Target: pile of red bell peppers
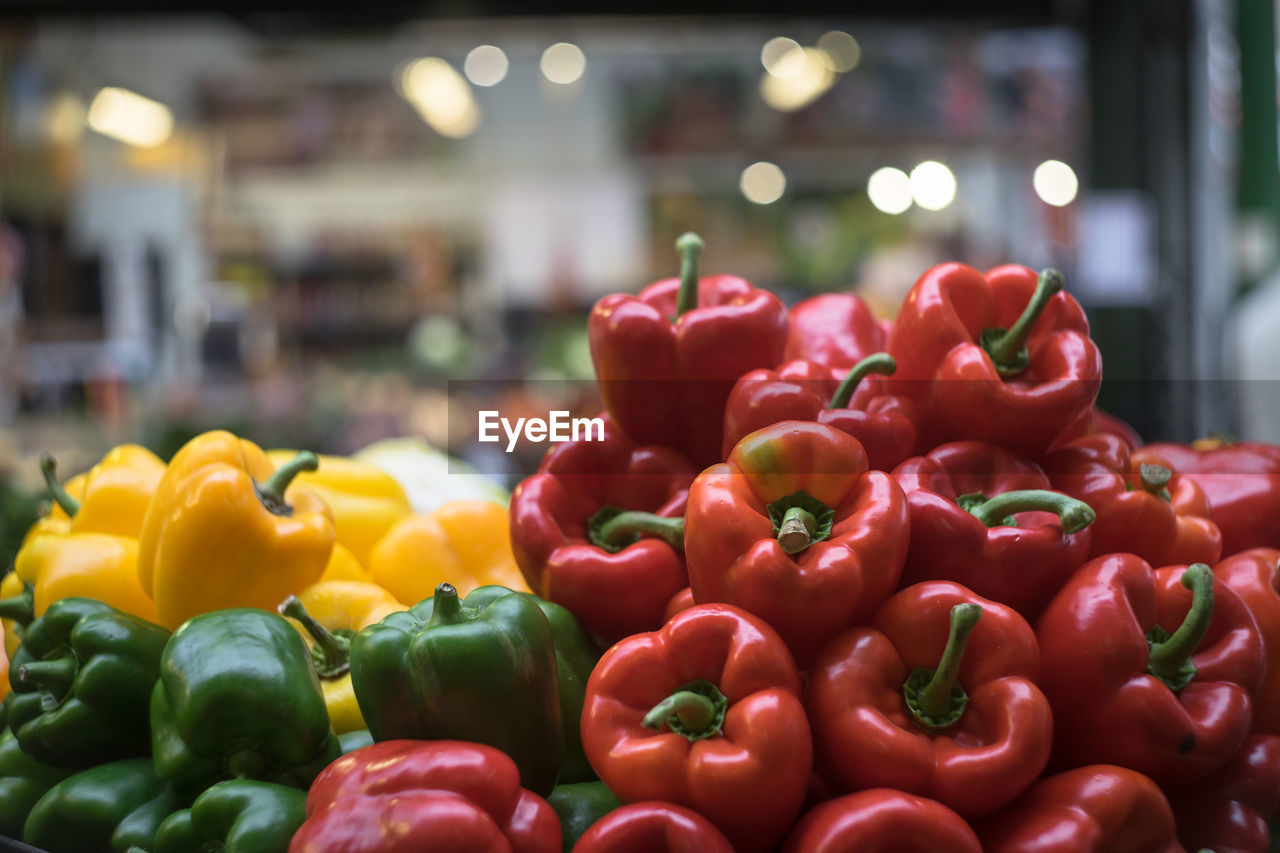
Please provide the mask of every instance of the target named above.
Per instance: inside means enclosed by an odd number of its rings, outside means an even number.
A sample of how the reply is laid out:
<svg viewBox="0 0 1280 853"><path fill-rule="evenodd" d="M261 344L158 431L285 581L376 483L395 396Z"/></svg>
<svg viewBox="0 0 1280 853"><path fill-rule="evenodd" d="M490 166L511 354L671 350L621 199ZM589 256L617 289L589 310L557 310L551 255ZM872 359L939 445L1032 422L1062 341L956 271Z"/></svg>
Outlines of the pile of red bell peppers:
<svg viewBox="0 0 1280 853"><path fill-rule="evenodd" d="M1280 449L1255 442L1144 445L1131 428L1095 408L1103 367L1084 312L1057 272L1007 265L984 273L955 262L930 269L913 285L892 322L881 321L852 294L822 294L787 309L776 296L733 276L699 277L699 238L683 236L680 276L598 302L587 325L608 426L603 441L560 443L513 494L510 518L514 554L534 593L569 608L605 651L587 680L579 731L585 755L609 796L590 816L562 823L563 850L599 851L1267 851L1280 799Z"/></svg>

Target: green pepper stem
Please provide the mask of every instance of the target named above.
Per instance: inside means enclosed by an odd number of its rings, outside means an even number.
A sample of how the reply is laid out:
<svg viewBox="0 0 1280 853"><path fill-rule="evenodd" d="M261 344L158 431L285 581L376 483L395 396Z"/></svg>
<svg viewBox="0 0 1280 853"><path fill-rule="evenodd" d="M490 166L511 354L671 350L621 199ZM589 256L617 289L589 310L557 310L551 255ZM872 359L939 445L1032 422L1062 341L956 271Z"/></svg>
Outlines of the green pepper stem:
<svg viewBox="0 0 1280 853"><path fill-rule="evenodd" d="M432 615L428 624L432 626L441 625L457 624L465 621L465 615L456 589L451 583L443 582L436 587L433 598L433 606Z"/></svg>
<svg viewBox="0 0 1280 853"><path fill-rule="evenodd" d="M868 356L857 363L851 368L839 385L827 408L832 409L839 409L847 407L857 387L865 376L872 373L884 375L892 375L896 370L896 360L886 352L880 352Z"/></svg>
<svg viewBox="0 0 1280 853"><path fill-rule="evenodd" d="M792 555L802 552L813 543L813 536L817 523L814 514L800 506L792 506L786 512L780 525L777 540L783 551Z"/></svg>
<svg viewBox="0 0 1280 853"><path fill-rule="evenodd" d="M1161 465L1148 463L1139 465L1139 481L1143 490L1167 501L1172 499L1167 488L1171 480L1172 472L1168 467Z"/></svg>
<svg viewBox="0 0 1280 853"><path fill-rule="evenodd" d="M349 643L344 646L335 635L311 616L297 596L291 594L277 608L280 615L294 619L301 623L322 653L316 667L317 673L322 679L331 680L346 674L350 668L350 652Z"/></svg>
<svg viewBox="0 0 1280 853"><path fill-rule="evenodd" d="M71 690L79 669L78 663L74 657L65 657L54 660L36 661L24 664L18 668L17 679L19 683L35 685L46 689L59 699L67 695Z"/></svg>
<svg viewBox="0 0 1280 853"><path fill-rule="evenodd" d="M696 234L688 232L679 237L676 242L676 248L681 257L680 284L677 296L676 309L677 318L698 305L699 290L698 273L698 258L704 246L703 240Z"/></svg>
<svg viewBox="0 0 1280 853"><path fill-rule="evenodd" d="M1211 621L1214 599L1212 572L1206 563L1194 563L1181 575L1181 584L1193 592L1192 604L1183 622L1166 641L1151 644L1147 670L1158 678L1168 681L1176 681L1183 667L1203 640Z"/></svg>
<svg viewBox="0 0 1280 853"><path fill-rule="evenodd" d="M983 607L974 603L961 603L951 608L949 635L938 665L929 681L917 694L919 709L923 715L935 718L945 716L951 706L953 689L968 641L983 612Z"/></svg>
<svg viewBox="0 0 1280 853"><path fill-rule="evenodd" d="M686 690L681 690L667 697L652 708L643 719L643 724L648 727L661 729L669 717L676 715L684 728L691 731L702 732L715 721L715 706L711 699L698 693Z"/></svg>
<svg viewBox="0 0 1280 853"><path fill-rule="evenodd" d="M28 586L24 592L14 596L0 600L0 618L11 620L24 627L30 624L34 619L34 607L32 591Z"/></svg>
<svg viewBox="0 0 1280 853"><path fill-rule="evenodd" d="M1034 293L1016 322L1001 334L983 343L993 362L998 366L1011 367L1019 362L1019 357L1036 322L1054 295L1063 290L1065 283L1061 273L1053 269L1045 269L1039 275Z"/></svg>
<svg viewBox="0 0 1280 853"><path fill-rule="evenodd" d="M45 452L41 455L40 466L48 489L52 498L69 517L74 517L80 509L80 502L70 495L58 480L56 472L56 459L52 454Z"/></svg>
<svg viewBox="0 0 1280 853"><path fill-rule="evenodd" d="M625 511L616 515L597 529L597 536L606 545L620 547L624 545L631 534L648 534L658 537L679 551L683 551L685 520L679 517L671 518L641 511Z"/></svg>
<svg viewBox="0 0 1280 853"><path fill-rule="evenodd" d="M1096 514L1087 504L1067 495L1046 490L1022 490L1002 493L970 507L968 511L988 527L1000 526L1008 516L1021 512L1032 511L1043 511L1057 514L1064 534L1073 534L1085 528L1095 520Z"/></svg>
<svg viewBox="0 0 1280 853"><path fill-rule="evenodd" d="M299 452L294 458L284 463L264 482L257 485L257 492L265 507L274 514L287 516L292 514L292 509L285 500L285 492L297 475L305 471L316 471L320 464L317 456L313 451L305 450Z"/></svg>

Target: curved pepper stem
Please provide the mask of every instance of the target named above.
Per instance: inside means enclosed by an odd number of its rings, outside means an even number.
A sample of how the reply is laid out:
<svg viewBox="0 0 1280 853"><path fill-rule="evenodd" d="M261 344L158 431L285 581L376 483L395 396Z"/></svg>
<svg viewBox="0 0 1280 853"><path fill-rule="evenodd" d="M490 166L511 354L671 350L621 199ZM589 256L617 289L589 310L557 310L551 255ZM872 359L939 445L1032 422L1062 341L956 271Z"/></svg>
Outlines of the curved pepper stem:
<svg viewBox="0 0 1280 853"><path fill-rule="evenodd" d="M696 233L688 232L679 237L676 242L676 248L681 257L680 284L677 296L676 309L676 318L697 307L699 291L698 272L698 260L705 243Z"/></svg>
<svg viewBox="0 0 1280 853"><path fill-rule="evenodd" d="M841 382L827 408L832 409L839 409L847 407L857 387L865 376L872 373L884 375L892 375L896 370L896 360L885 351L867 356L852 367Z"/></svg>
<svg viewBox="0 0 1280 853"><path fill-rule="evenodd" d="M1148 463L1139 465L1139 481L1143 490L1166 501L1170 501L1171 497L1167 487L1172 479L1172 472L1169 468L1162 465Z"/></svg>
<svg viewBox="0 0 1280 853"><path fill-rule="evenodd" d="M1196 669L1191 656L1203 640L1211 621L1214 600L1212 572L1207 564L1197 563L1188 567L1181 577L1181 584L1193 592L1192 604L1183 622L1172 635L1157 625L1146 634L1150 649L1147 671L1175 691L1185 688L1195 677Z"/></svg>
<svg viewBox="0 0 1280 853"><path fill-rule="evenodd" d="M915 722L925 728L933 730L945 729L959 720L967 705L967 696L957 681L958 672L970 635L983 613L983 608L975 603L956 604L951 610L949 636L936 669L920 668L913 671L903 686L906 707Z"/></svg>
<svg viewBox="0 0 1280 853"><path fill-rule="evenodd" d="M58 480L56 472L56 458L48 452L44 452L41 457L40 464L41 470L51 497L68 516L72 518L79 512L80 502L70 495Z"/></svg>
<svg viewBox="0 0 1280 853"><path fill-rule="evenodd" d="M53 660L35 661L20 666L17 671L17 682L24 684L32 684L49 692L59 702L71 692L79 670L79 665L75 658L69 656Z"/></svg>
<svg viewBox="0 0 1280 853"><path fill-rule="evenodd" d="M329 680L337 679L350 671L350 649L353 632L344 632L346 637L330 631L312 617L297 596L291 594L276 608L282 616L294 619L301 623L316 643L311 650L312 659L318 676L322 679Z"/></svg>
<svg viewBox="0 0 1280 853"><path fill-rule="evenodd" d="M717 687L704 679L699 679L682 687L650 709L643 718L643 725L660 730L665 724L672 732L682 735L692 742L698 740L716 736L721 732L729 701Z"/></svg>
<svg viewBox="0 0 1280 853"><path fill-rule="evenodd" d="M24 586L24 591L17 595L0 600L0 618L12 620L24 628L34 620L34 610L33 589L29 584Z"/></svg>
<svg viewBox="0 0 1280 853"><path fill-rule="evenodd" d="M320 465L317 455L311 451L300 451L294 458L283 464L264 482L256 485L258 496L266 509L276 515L287 517L292 515L292 508L285 500L284 494L295 477L304 471L316 471Z"/></svg>
<svg viewBox="0 0 1280 853"><path fill-rule="evenodd" d="M795 554L803 551L813 544L817 521L813 513L799 506L792 506L785 513L777 535L777 540L782 550L788 554Z"/></svg>
<svg viewBox="0 0 1280 853"><path fill-rule="evenodd" d="M1017 513L1029 511L1043 511L1057 514L1064 534L1073 534L1085 528L1096 519L1096 514L1087 504L1067 495L1046 490L1019 490L1000 494L965 508L988 528L1003 525L1006 518Z"/></svg>
<svg viewBox="0 0 1280 853"><path fill-rule="evenodd" d="M650 535L658 537L679 551L683 552L685 522L684 518L663 517L652 513L628 510L611 514L608 519L590 524L589 536L595 544L611 552L615 552L634 542L639 535Z"/></svg>
<svg viewBox="0 0 1280 853"><path fill-rule="evenodd" d="M1017 321L1007 329L991 329L984 331L981 337L981 344L991 358L1000 376L1007 377L1016 375L1026 368L1029 361L1026 343L1036 322L1054 295L1063 290L1065 283L1061 273L1053 269L1044 269L1039 275L1035 291Z"/></svg>

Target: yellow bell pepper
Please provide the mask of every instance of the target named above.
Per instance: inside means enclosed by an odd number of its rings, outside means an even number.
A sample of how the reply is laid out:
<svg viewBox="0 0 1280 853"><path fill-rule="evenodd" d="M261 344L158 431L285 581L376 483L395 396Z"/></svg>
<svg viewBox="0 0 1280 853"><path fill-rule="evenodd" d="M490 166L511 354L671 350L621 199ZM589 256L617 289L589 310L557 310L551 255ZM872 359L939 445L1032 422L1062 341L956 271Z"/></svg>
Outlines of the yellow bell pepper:
<svg viewBox="0 0 1280 853"><path fill-rule="evenodd" d="M30 603L20 601L24 591L24 584L15 572L8 572L0 582L0 598L6 605L6 609L14 612L26 610ZM23 622L29 622L34 616L34 612L23 612L21 620L13 618L0 618L0 628L4 633L4 651L7 659L12 657L21 641L21 633L19 629Z"/></svg>
<svg viewBox="0 0 1280 853"><path fill-rule="evenodd" d="M340 543L335 542L330 558L318 583L321 582L343 580L373 583L372 575L365 569L348 549Z"/></svg>
<svg viewBox="0 0 1280 853"><path fill-rule="evenodd" d="M300 473L296 480L318 492L332 510L337 542L347 548L362 565L366 565L372 549L396 521L412 514L413 510L405 491L391 475L376 467L347 457L320 455L317 471ZM266 455L278 467L297 455L294 450L271 450Z"/></svg>
<svg viewBox="0 0 1280 853"><path fill-rule="evenodd" d="M138 576L142 586L154 598L158 623L173 630L195 615L224 608L247 607L275 610L280 601L320 579L335 543L331 511L316 492L292 481L299 472L316 468L317 457L306 451L276 470L258 445L221 430L201 434L182 447L172 459L145 515L138 551Z"/></svg>
<svg viewBox="0 0 1280 853"><path fill-rule="evenodd" d="M411 606L433 595L437 584L447 581L456 588L461 598L480 585L495 584L526 592L530 591L515 561L510 544L507 508L489 501L466 500L447 503L431 513L414 515L399 521L375 547L366 566L377 584L387 589L402 603Z"/></svg>
<svg viewBox="0 0 1280 853"><path fill-rule="evenodd" d="M278 611L292 620L311 646L313 662L320 680L331 722L336 735L367 728L357 702L350 675L349 654L351 640L359 630L378 621L389 613L406 609L388 591L372 583L356 581L323 581L309 587L296 597L288 597Z"/></svg>
<svg viewBox="0 0 1280 853"><path fill-rule="evenodd" d="M53 492L58 513L70 516L70 527L73 532L95 532L138 538L151 499L165 472L165 463L147 448L134 444L124 444L112 449L86 473L69 481L66 487L59 487L53 477L53 458L46 454L42 461L42 468ZM78 500L72 495L78 491Z"/></svg>

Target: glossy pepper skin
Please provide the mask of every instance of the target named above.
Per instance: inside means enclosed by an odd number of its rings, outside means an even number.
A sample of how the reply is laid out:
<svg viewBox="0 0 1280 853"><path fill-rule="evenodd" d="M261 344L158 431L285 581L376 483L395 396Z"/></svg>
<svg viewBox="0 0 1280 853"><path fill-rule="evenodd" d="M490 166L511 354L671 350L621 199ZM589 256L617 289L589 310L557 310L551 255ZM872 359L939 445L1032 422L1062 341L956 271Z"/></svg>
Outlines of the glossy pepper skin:
<svg viewBox="0 0 1280 853"><path fill-rule="evenodd" d="M957 581L980 595L1011 606L1029 620L1034 620L1068 577L1089 558L1092 511L1081 502L1050 492L1051 482L1038 466L1016 453L983 442L965 441L941 445L925 456L909 458L895 469L892 475L905 492L909 509L911 540L900 582L901 587L929 580ZM1019 507L1000 503L1020 494L1034 496Z"/></svg>
<svg viewBox="0 0 1280 853"><path fill-rule="evenodd" d="M341 750L328 718L321 687L311 663L308 649L296 630L278 614L247 608L233 608L195 616L175 631L161 658L160 675L152 693L150 712L153 757L157 772L181 791L198 791L222 779L247 777L304 788Z"/></svg>
<svg viewBox="0 0 1280 853"><path fill-rule="evenodd" d="M789 311L790 321L783 361L808 360L827 367L846 370L868 356L885 350L892 323L878 318L868 304L852 293L824 293L799 301Z"/></svg>
<svg viewBox="0 0 1280 853"><path fill-rule="evenodd" d="M372 583L339 580L317 582L295 597L286 598L277 609L282 615L290 619L310 646L312 663L320 680L331 724L338 735L368 728L359 709L350 675L350 643L359 630L378 621L389 613L407 609L386 590Z"/></svg>
<svg viewBox="0 0 1280 853"><path fill-rule="evenodd" d="M151 853L188 853L199 850L229 850L238 853L287 853L292 837L306 818L306 792L285 786L250 780L228 780L214 785L199 795L189 807L173 812L159 826Z"/></svg>
<svg viewBox="0 0 1280 853"><path fill-rule="evenodd" d="M1147 853L1182 853L1183 849L1176 839L1174 814L1164 794L1152 780L1135 771L1112 765L1089 765L1044 778L1004 810L977 825L977 831L986 853L1093 853L1100 850L1120 850Z"/></svg>
<svg viewBox="0 0 1280 853"><path fill-rule="evenodd" d="M528 593L519 593L528 597L541 609L550 626L555 650L556 668L565 754L558 778L558 787L570 783L585 783L595 781L596 777L583 751L580 728L586 683L601 654L601 650L566 608ZM491 585L476 589L466 597L466 606L480 608L512 592L507 588Z"/></svg>
<svg viewBox="0 0 1280 853"><path fill-rule="evenodd" d="M1253 703L1252 731L1272 735L1280 735L1280 568L1280 548L1254 548L1235 554L1214 566L1214 575L1238 594L1255 618L1265 648L1265 673Z"/></svg>
<svg viewBox="0 0 1280 853"><path fill-rule="evenodd" d="M835 428L812 422L785 421L747 435L724 462L704 470L690 489L684 539L690 584L695 602L727 602L761 616L782 636L801 667L805 669L825 643L841 630L869 619L897 586L909 539L907 504L899 485L886 473L868 470L866 455L859 441ZM784 530L786 514L810 513L794 542Z"/></svg>
<svg viewBox="0 0 1280 853"><path fill-rule="evenodd" d="M11 659L19 646L25 626L34 618L34 595L33 588L23 583L15 571L9 571L0 581L0 627L3 631L4 637L3 651L6 659ZM7 689L4 685L0 685L0 690Z"/></svg>
<svg viewBox="0 0 1280 853"><path fill-rule="evenodd" d="M634 633L655 629L662 625L664 608L671 597L689 584L680 542L649 535L626 544L600 540L598 520L618 511L642 511L672 520L684 516L689 487L697 473L686 458L667 448L638 446L607 416L602 441L572 441L556 445L544 458L536 474L519 483L511 498L510 535L515 557L531 589L541 597L567 607L603 646Z"/></svg>
<svg viewBox="0 0 1280 853"><path fill-rule="evenodd" d="M610 415L637 443L675 448L701 466L719 461L725 404L734 382L749 370L772 367L781 361L789 323L786 307L773 294L735 276L723 275L698 279L697 258L703 243L696 235L686 234L676 242L682 257L681 276L652 283L636 296L612 294L596 303L588 320L588 339L601 393Z"/></svg>
<svg viewBox="0 0 1280 853"><path fill-rule="evenodd" d="M74 771L41 763L22 750L12 732L8 728L0 727L0 837L20 838L29 812L39 799L53 786L74 773Z"/></svg>
<svg viewBox="0 0 1280 853"><path fill-rule="evenodd" d="M1216 524L1222 533L1224 557L1255 547L1280 548L1280 446L1257 442L1241 442L1229 444L1206 444L1204 448L1168 443L1149 444L1134 451L1135 462L1165 465L1194 481L1205 491Z"/></svg>
<svg viewBox="0 0 1280 853"><path fill-rule="evenodd" d="M159 626L91 599L67 598L53 603L44 615L31 623L10 670L12 691L5 701L6 718L24 751L41 762L77 769L148 753L150 745L148 710L150 698L169 633Z"/></svg>
<svg viewBox="0 0 1280 853"><path fill-rule="evenodd" d="M302 471L295 480L318 494L332 512L335 531L335 542L346 547L361 565L367 565L372 549L394 524L413 513L413 509L403 488L390 474L368 463L347 457L319 454L319 468L313 472ZM274 467L279 468L298 456L298 450L267 450L267 457Z"/></svg>
<svg viewBox="0 0 1280 853"><path fill-rule="evenodd" d="M148 507L165 471L165 463L147 448L134 444L125 444L113 448L95 465L81 476L82 482L76 490L79 504L78 511L69 515L61 505L51 511L55 518L70 515L70 532L95 532L137 539Z"/></svg>
<svg viewBox="0 0 1280 853"><path fill-rule="evenodd" d="M739 852L773 849L801 810L812 769L812 739L800 697L800 679L793 660L779 636L762 619L730 605L705 604L680 612L659 631L633 635L618 642L605 653L588 681L581 733L588 758L602 780L625 804L659 800L691 808L714 823Z"/></svg>
<svg viewBox="0 0 1280 853"><path fill-rule="evenodd" d="M945 850L955 853L983 853L976 835L962 817L938 802L893 789L870 789L836 798L820 804L804 815L788 835L781 853L841 853L854 850L869 853L932 853Z"/></svg>
<svg viewBox="0 0 1280 853"><path fill-rule="evenodd" d="M1251 853L1268 853L1270 841L1269 819L1280 806L1280 738L1270 735L1252 735L1223 767L1201 782L1170 795L1171 804L1177 817L1177 835L1182 844L1191 850L1244 851Z"/></svg>
<svg viewBox="0 0 1280 853"><path fill-rule="evenodd" d="M926 271L904 298L889 339L888 351L898 362L898 371L885 383L891 393L914 399L922 409L923 446L930 447L949 441L973 439L999 445L1035 458L1043 454L1072 423L1088 417L1101 383L1101 355L1089 336L1089 326L1083 310L1069 294L1061 291L1062 279L1054 270L1041 274L1020 265L1004 265L984 273L959 263L946 263ZM1002 338L994 329L1016 332Z"/></svg>
<svg viewBox="0 0 1280 853"><path fill-rule="evenodd" d="M1098 516L1090 528L1090 558L1118 552L1133 552L1155 566L1201 562L1216 564L1222 552L1222 534L1211 519L1211 510L1204 492L1192 479L1181 476L1167 467L1135 464L1124 440L1115 434L1097 433L1073 440L1050 454L1041 462L1055 488L1086 502Z"/></svg>
<svg viewBox="0 0 1280 853"><path fill-rule="evenodd" d="M716 826L696 811L667 802L650 801L626 805L611 811L591 826L572 849L576 853L733 853L734 849Z"/></svg>
<svg viewBox="0 0 1280 853"><path fill-rule="evenodd" d="M462 600L452 586L444 582L436 590L436 594L407 611L388 615L379 623L362 630L351 643L351 672L357 700L376 742L403 738L467 740L490 745L510 755L520 769L521 785L543 795L554 787L565 755L554 637L548 619L531 596L512 592L474 606Z"/></svg>
<svg viewBox="0 0 1280 853"><path fill-rule="evenodd" d="M601 781L558 784L546 800L556 813L560 821L563 835L562 846L563 853L570 853L582 834L601 818L621 805L617 798Z"/></svg>
<svg viewBox="0 0 1280 853"><path fill-rule="evenodd" d="M138 546L137 571L142 587L156 602L156 621L172 630L195 615L226 608L253 607L273 611L280 601L317 581L325 569L335 540L332 514L318 494L290 480L316 460L301 457L277 471L260 448L225 431L212 431L196 437L181 448L171 460L145 518Z"/></svg>
<svg viewBox="0 0 1280 853"><path fill-rule="evenodd" d="M849 369L833 369L814 362L801 360L787 362L774 370L755 370L743 375L733 387L726 407L723 452L726 458L740 439L754 431L784 420L810 420L836 427L862 442L871 469L889 471L916 451L915 405L902 397L886 396L873 373L892 372L893 360L885 354L876 352Z"/></svg>
<svg viewBox="0 0 1280 853"><path fill-rule="evenodd" d="M1047 764L1052 744L1053 716L1047 699L1035 684L1040 670L1034 630L1012 609L981 597L953 582L933 582L911 586L888 600L868 627L853 628L831 640L809 671L805 700L813 728L819 773L839 792L886 787L933 799L969 818L994 812L1028 788Z"/></svg>
<svg viewBox="0 0 1280 853"><path fill-rule="evenodd" d="M520 787L519 771L509 757L499 750L476 743L448 740L424 741L390 739L342 756L319 775L307 795L307 820L292 839L288 853L412 853L423 849L424 839L431 839L430 849L438 853L559 853L562 833L555 813L544 799Z"/></svg>
<svg viewBox="0 0 1280 853"><path fill-rule="evenodd" d="M92 767L63 780L46 792L31 810L24 826L22 841L49 853L125 853L132 847L150 849L156 831L165 817L185 805L184 798L158 777L149 758L131 758Z"/></svg>
<svg viewBox="0 0 1280 853"><path fill-rule="evenodd" d="M1163 787L1185 784L1207 775L1227 761L1250 732L1252 697L1263 677L1263 648L1256 622L1241 599L1203 564L1154 570L1134 554L1113 554L1085 563L1051 602L1036 624L1042 663L1041 685L1055 712L1055 748L1051 767L1066 768L1096 763L1119 764L1146 774Z"/></svg>
<svg viewBox="0 0 1280 853"><path fill-rule="evenodd" d="M387 589L407 608L429 598L440 583L449 582L464 596L481 585L500 585L519 591L529 591L512 552L507 508L490 501L478 500L450 501L430 513L410 515L395 523L371 550L367 567L374 581Z"/></svg>

